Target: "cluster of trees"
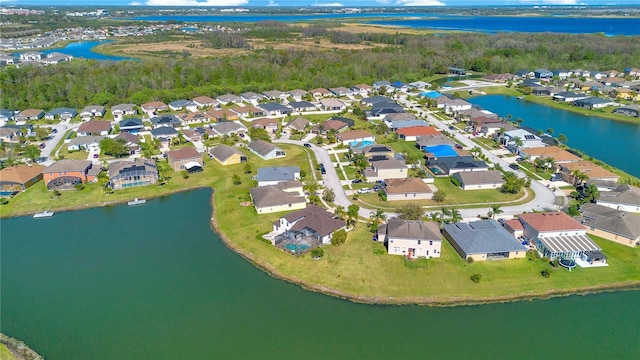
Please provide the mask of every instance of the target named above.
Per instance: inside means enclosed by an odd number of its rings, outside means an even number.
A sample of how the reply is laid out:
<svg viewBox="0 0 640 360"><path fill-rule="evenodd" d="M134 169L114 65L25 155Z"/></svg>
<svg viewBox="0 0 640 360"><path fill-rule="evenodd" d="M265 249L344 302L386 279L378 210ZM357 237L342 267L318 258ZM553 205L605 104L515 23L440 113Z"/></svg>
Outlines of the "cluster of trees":
<svg viewBox="0 0 640 360"><path fill-rule="evenodd" d="M203 40L204 46L217 49L225 48L244 49L249 49L251 48L245 37L239 34L234 33L220 32L210 32L203 35Z"/></svg>
<svg viewBox="0 0 640 360"><path fill-rule="evenodd" d="M98 61L78 61L46 67L9 67L0 72L0 107L19 109L34 107L47 109L62 106L80 107L90 104L111 105L123 102L141 103L153 100L167 101L204 95L214 96L230 92L235 93L264 90L346 86L357 83L370 83L381 79L411 81L421 80L434 74L446 72L448 67L454 65L487 72L513 72L521 68L549 67L604 69L621 69L631 64L640 64L640 44L632 37L605 37L597 35L545 34L493 34L401 35L351 34L362 38L378 38L382 41L397 42L397 46L388 46L359 50L306 50L297 48L256 50L248 55L231 55L215 58L168 58L139 61L104 62ZM250 36L269 36L291 42L289 25L268 23L256 26L242 35L232 34L209 35L211 46L243 47ZM331 30L332 36L335 40L347 35Z"/></svg>

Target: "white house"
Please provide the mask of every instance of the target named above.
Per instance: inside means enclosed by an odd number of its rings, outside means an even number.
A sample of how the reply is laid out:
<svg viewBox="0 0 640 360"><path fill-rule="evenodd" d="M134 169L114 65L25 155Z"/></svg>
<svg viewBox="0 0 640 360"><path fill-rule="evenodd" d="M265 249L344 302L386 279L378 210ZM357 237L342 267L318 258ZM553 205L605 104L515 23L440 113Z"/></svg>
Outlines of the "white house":
<svg viewBox="0 0 640 360"><path fill-rule="evenodd" d="M439 258L441 253L442 238L438 224L434 222L412 221L408 220L392 219L385 226L381 226L378 230L378 241L387 243L388 254L395 255L402 255L408 258L415 259L420 257L431 258Z"/></svg>

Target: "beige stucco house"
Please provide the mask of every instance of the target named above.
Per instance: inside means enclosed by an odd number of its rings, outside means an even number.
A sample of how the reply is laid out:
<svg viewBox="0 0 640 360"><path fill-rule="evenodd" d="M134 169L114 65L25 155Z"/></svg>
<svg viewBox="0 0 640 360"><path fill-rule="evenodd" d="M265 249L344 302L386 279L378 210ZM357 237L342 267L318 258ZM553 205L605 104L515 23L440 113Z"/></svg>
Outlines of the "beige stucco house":
<svg viewBox="0 0 640 360"><path fill-rule="evenodd" d="M437 223L429 222L392 219L386 225L382 226L378 230L378 241L383 242L387 244L388 253L392 255L402 255L412 259L423 257L429 258L441 256L442 237Z"/></svg>

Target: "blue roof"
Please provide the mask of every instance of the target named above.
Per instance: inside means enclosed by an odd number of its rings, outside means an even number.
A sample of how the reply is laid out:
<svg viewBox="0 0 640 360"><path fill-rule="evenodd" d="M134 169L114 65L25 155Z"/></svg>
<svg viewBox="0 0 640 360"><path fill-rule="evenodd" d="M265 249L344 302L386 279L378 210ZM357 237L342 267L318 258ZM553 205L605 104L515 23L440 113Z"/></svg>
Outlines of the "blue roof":
<svg viewBox="0 0 640 360"><path fill-rule="evenodd" d="M423 149L427 152L432 153L437 157L447 157L458 156L458 154L453 148L453 147L447 144L440 144L442 145L438 145L426 147Z"/></svg>
<svg viewBox="0 0 640 360"><path fill-rule="evenodd" d="M452 241L456 243L461 250L467 255L502 252L521 251L527 250L504 228L495 220L481 220L468 223L444 224L444 231Z"/></svg>
<svg viewBox="0 0 640 360"><path fill-rule="evenodd" d="M278 111L282 112L283 111L288 112L292 109L279 103L271 102L270 103L266 103L262 104L259 105L260 108L266 111Z"/></svg>

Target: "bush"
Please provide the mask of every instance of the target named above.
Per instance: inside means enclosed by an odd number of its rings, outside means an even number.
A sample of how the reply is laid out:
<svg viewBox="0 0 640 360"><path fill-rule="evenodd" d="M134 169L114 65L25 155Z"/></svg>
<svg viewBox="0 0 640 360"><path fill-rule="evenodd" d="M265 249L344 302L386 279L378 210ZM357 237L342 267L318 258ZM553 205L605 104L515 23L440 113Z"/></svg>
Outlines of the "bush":
<svg viewBox="0 0 640 360"><path fill-rule="evenodd" d="M472 257L468 257L466 260L467 263L469 264L473 264L475 261Z"/></svg>
<svg viewBox="0 0 640 360"><path fill-rule="evenodd" d="M324 250L320 247L317 247L311 250L311 256L316 259L322 258L324 254Z"/></svg>
<svg viewBox="0 0 640 360"><path fill-rule="evenodd" d="M347 235L346 231L344 229L340 229L334 233L331 240L331 244L334 245L338 245L342 244L346 241Z"/></svg>
<svg viewBox="0 0 640 360"><path fill-rule="evenodd" d="M452 177L451 176L450 180L456 187L460 187L461 185L460 183L456 178Z"/></svg>
<svg viewBox="0 0 640 360"><path fill-rule="evenodd" d="M187 171L185 170L184 169L181 173L183 178L186 179L190 178L189 177L189 175Z"/></svg>
<svg viewBox="0 0 640 360"><path fill-rule="evenodd" d="M482 278L482 275L478 273L471 275L470 278L474 283L480 283Z"/></svg>
<svg viewBox="0 0 640 360"><path fill-rule="evenodd" d="M542 277L547 278L549 278L551 274L549 270L547 269L543 270L541 272Z"/></svg>

